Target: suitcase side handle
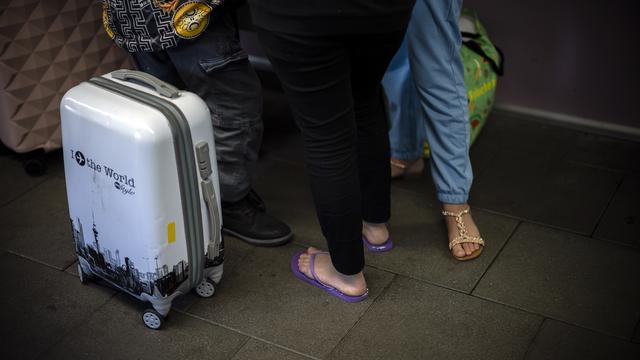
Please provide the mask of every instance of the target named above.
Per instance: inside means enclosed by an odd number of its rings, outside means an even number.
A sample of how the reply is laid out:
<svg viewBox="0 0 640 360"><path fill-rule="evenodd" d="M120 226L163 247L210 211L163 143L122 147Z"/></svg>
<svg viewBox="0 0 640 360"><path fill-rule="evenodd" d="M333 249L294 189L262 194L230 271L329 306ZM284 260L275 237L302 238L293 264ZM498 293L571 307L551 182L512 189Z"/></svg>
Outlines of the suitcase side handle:
<svg viewBox="0 0 640 360"><path fill-rule="evenodd" d="M196 145L196 155L201 178L201 186L205 202L208 211L209 229L210 236L207 253L210 260L213 260L219 256L220 252L221 234L221 225L219 220L220 216L214 186L211 178L212 170L211 161L209 155L209 145L205 142L201 142Z"/></svg>
<svg viewBox="0 0 640 360"><path fill-rule="evenodd" d="M171 98L179 97L179 90L174 86L159 79L154 76L144 72L133 70L122 69L111 72L111 76L116 79L126 81L135 80L154 89L159 95Z"/></svg>

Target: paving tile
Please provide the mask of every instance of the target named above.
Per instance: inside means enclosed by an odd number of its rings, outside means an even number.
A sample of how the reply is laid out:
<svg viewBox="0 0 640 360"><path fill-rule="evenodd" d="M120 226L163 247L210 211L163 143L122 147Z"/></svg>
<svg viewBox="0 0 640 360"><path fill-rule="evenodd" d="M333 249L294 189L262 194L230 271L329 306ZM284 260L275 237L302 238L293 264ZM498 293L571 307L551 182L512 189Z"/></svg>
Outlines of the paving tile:
<svg viewBox="0 0 640 360"><path fill-rule="evenodd" d="M395 279L392 284L367 312L330 355L332 359L511 359L519 359L523 357L529 344L534 337L542 321L541 317L453 291L430 285L400 276Z"/></svg>
<svg viewBox="0 0 640 360"><path fill-rule="evenodd" d="M431 205L436 206L439 204L437 197L435 186L432 179L429 166L429 161L425 159L425 170L420 174L412 175L400 178L394 179L391 182L391 189L398 189L410 191L421 195L421 198Z"/></svg>
<svg viewBox="0 0 640 360"><path fill-rule="evenodd" d="M47 174L51 176L55 176L64 178L64 170L63 155L63 151L60 149L47 154L45 158L47 169Z"/></svg>
<svg viewBox="0 0 640 360"><path fill-rule="evenodd" d="M370 290L370 299L356 304L346 303L323 292L295 278L291 273L289 266L291 255L303 248L293 245L275 248L255 248L240 242L228 241L228 253L243 257L241 266L235 266L226 272L214 298L198 300L188 311L194 314L243 332L313 356L321 357L328 353L357 321L374 300L390 282L394 275L366 267L365 272Z"/></svg>
<svg viewBox="0 0 640 360"><path fill-rule="evenodd" d="M255 359L268 360L298 360L309 359L306 357L295 353L251 338L240 351L234 356L232 360L251 360Z"/></svg>
<svg viewBox="0 0 640 360"><path fill-rule="evenodd" d="M11 155L5 154L0 156L0 179L0 207L19 197L43 182L48 178L44 177L34 177L27 175L17 155Z"/></svg>
<svg viewBox="0 0 640 360"><path fill-rule="evenodd" d="M266 160L260 162L256 171L253 186L264 200L269 213L290 225L294 234L294 241L310 245L326 247L316 215L315 209L310 189L309 179L303 168L277 160Z"/></svg>
<svg viewBox="0 0 640 360"><path fill-rule="evenodd" d="M524 155L518 152L504 151L496 156L493 163L475 183L471 192L471 201L475 206L589 235L591 234L618 186L622 177L621 173L568 162L557 161L547 157Z"/></svg>
<svg viewBox="0 0 640 360"><path fill-rule="evenodd" d="M119 294L92 316L71 332L59 343L44 354L43 358L50 359L193 359L230 359L246 340L245 336L234 332L176 312L170 313L162 329L158 331L147 329L141 319L142 307L134 300Z"/></svg>
<svg viewBox="0 0 640 360"><path fill-rule="evenodd" d="M582 137L581 132L529 119L525 116L501 111L494 111L473 146L476 150L487 147L529 154L538 154L544 157L551 156L555 158L563 158L572 150Z"/></svg>
<svg viewBox="0 0 640 360"><path fill-rule="evenodd" d="M566 160L617 170L638 174L640 173L640 143L620 140L586 133L579 134L578 140L567 156Z"/></svg>
<svg viewBox="0 0 640 360"><path fill-rule="evenodd" d="M619 360L640 358L640 344L634 344L627 341L605 335L589 330L584 329L553 320L545 320L540 332L532 345L526 358L527 360L548 359L579 359L584 360L615 359Z"/></svg>
<svg viewBox="0 0 640 360"><path fill-rule="evenodd" d="M81 322L86 321L94 311L107 302L114 292L106 288L90 285L84 286L75 278L65 273L11 254L0 254L0 286L2 293L0 300L0 335L4 341L0 349L0 359L33 359L59 340Z"/></svg>
<svg viewBox="0 0 640 360"><path fill-rule="evenodd" d="M635 280L640 278L639 254L614 244L525 223L520 225L499 256L480 282L473 294L491 300L510 305L601 332L625 338L630 338L640 317L640 288Z"/></svg>
<svg viewBox="0 0 640 360"><path fill-rule="evenodd" d="M605 213L595 232L594 237L623 243L636 246L640 246L640 176L626 176Z"/></svg>
<svg viewBox="0 0 640 360"><path fill-rule="evenodd" d="M62 179L53 177L49 179L41 185L31 191L20 199L0 209L0 227L3 231L0 247L50 265L62 270L75 261L76 257L70 230L65 184Z"/></svg>
<svg viewBox="0 0 640 360"><path fill-rule="evenodd" d="M438 208L429 205L416 193L395 189L392 192L392 217L390 223L390 231L394 244L394 249L386 253L366 253L367 264L381 269L438 284L466 292L470 292L489 266L517 225L517 221L477 210L473 210L474 219L481 230L486 246L481 257L469 262L461 262L454 259L448 249L446 227Z"/></svg>

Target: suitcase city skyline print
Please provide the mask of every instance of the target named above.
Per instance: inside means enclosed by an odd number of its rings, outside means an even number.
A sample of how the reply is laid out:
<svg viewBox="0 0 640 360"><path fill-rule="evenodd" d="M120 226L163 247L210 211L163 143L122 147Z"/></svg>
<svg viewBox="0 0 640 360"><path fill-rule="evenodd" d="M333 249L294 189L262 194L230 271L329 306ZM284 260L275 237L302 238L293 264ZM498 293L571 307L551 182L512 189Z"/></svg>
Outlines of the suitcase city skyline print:
<svg viewBox="0 0 640 360"><path fill-rule="evenodd" d="M188 278L188 263L185 259L170 267L166 264L159 265L158 256L141 258L146 261L146 272L125 253L121 253L119 248L114 250L100 245L99 232L94 219L91 230L93 241L88 244L84 231L84 227L80 219L76 217L76 221L70 218L72 229L73 238L77 255L82 259L103 279L135 295L139 295L143 292L153 296L158 294L165 296L170 294L177 289L178 285ZM152 259L155 266L151 268L150 262Z"/></svg>

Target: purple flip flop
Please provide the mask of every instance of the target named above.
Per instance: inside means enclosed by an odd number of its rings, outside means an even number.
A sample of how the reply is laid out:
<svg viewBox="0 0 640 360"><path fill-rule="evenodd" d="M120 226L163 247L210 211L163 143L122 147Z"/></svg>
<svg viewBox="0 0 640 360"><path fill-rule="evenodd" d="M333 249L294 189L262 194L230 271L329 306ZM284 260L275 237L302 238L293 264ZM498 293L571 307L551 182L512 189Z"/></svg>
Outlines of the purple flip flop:
<svg viewBox="0 0 640 360"><path fill-rule="evenodd" d="M301 255L305 253L305 251L300 251L293 256L290 264L292 272L298 279L315 286L321 289L329 294L347 302L353 303L362 301L368 298L368 288L362 295L354 296L347 295L335 288L325 284L318 280L314 267L315 267L315 255L319 253L310 255L310 268L313 278L310 278L300 271L298 267L298 261ZM329 253L323 252L321 252L327 254Z"/></svg>
<svg viewBox="0 0 640 360"><path fill-rule="evenodd" d="M369 251L372 252L385 252L390 250L393 248L393 244L390 236L383 244L378 245L372 244L363 234L362 238L363 242L366 246Z"/></svg>

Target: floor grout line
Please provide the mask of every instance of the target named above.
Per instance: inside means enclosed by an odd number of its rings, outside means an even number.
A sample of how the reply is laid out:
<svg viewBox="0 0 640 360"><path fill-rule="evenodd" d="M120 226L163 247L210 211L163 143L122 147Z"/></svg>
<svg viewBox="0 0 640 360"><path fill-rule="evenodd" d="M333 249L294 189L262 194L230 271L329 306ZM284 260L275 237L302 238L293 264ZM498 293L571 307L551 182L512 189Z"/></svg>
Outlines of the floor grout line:
<svg viewBox="0 0 640 360"><path fill-rule="evenodd" d="M287 351L292 352L307 358L317 360L323 360L308 354L303 353L297 350L289 348L285 346L256 336L245 332L241 330L219 323L215 321L204 318L200 316L177 309L172 310L181 314L198 320L203 321L216 326L221 327L227 330L232 331L258 341L268 344Z"/></svg>
<svg viewBox="0 0 640 360"><path fill-rule="evenodd" d="M18 200L23 198L24 197L28 194L52 179L51 177L47 175L47 176L43 177L43 179L35 184L24 191L15 196L14 198L10 199L4 203L0 204L0 209L2 209L9 206Z"/></svg>
<svg viewBox="0 0 640 360"><path fill-rule="evenodd" d="M623 184L627 174L623 174L616 187L609 199L606 205L601 212L589 236L589 237L594 238L594 236L599 226L603 220L606 213L612 204L615 198Z"/></svg>
<svg viewBox="0 0 640 360"><path fill-rule="evenodd" d="M473 286L469 293L471 296L484 277L501 254L504 249L510 241L520 227L523 221L519 221L514 227L507 237L506 241L502 245L494 257L488 265L485 270L480 277Z"/></svg>
<svg viewBox="0 0 640 360"><path fill-rule="evenodd" d="M539 316L545 319L561 322L576 327L619 339L630 341L630 340L618 335L611 334L564 320L556 318L551 315L540 313L520 307L516 305L505 303L500 301L469 293L462 290L453 288L426 280L402 274L396 273L387 269L382 268L371 265L366 265L366 266L395 275L394 282L396 278L402 277L432 286L447 290L456 292L463 295L468 296L502 306L515 310L521 311L529 314ZM640 330L640 320L637 326Z"/></svg>
<svg viewBox="0 0 640 360"><path fill-rule="evenodd" d="M388 290L392 285L395 280L398 276L397 274L394 274L390 282L383 289L380 293L371 303L357 320L345 333L331 350L328 354L330 356L340 345L343 341L348 335L361 321L364 317L375 304L378 299L382 297Z"/></svg>
<svg viewBox="0 0 640 360"><path fill-rule="evenodd" d="M237 355L246 345L251 339L252 338L246 337L242 343L237 349L229 358L231 360L233 360Z"/></svg>
<svg viewBox="0 0 640 360"><path fill-rule="evenodd" d="M103 303L98 306L92 311L84 318L79 320L75 323L69 326L69 328L60 338L45 349L41 353L36 356L36 359L43 359L46 354L52 349L56 346L61 343L81 324L92 318L99 311L116 297L119 293L118 291L114 291Z"/></svg>
<svg viewBox="0 0 640 360"><path fill-rule="evenodd" d="M67 269L77 261L75 260L69 265L65 265L63 269L56 267L55 266L42 261L23 254L21 254L9 249L3 248L2 250L7 253L36 263L61 272L66 273L65 270Z"/></svg>
<svg viewBox="0 0 640 360"><path fill-rule="evenodd" d="M533 348L533 346L535 342L539 336L546 321L547 321L547 317L543 318L538 327L538 328L535 333L528 345L525 353L522 359L525 360L528 358Z"/></svg>
<svg viewBox="0 0 640 360"><path fill-rule="evenodd" d="M557 318L553 317L553 315L538 313L531 310L524 309L512 304L505 303L497 300L484 297L477 295L468 295L473 297L509 308L545 318L545 319L560 322L570 326L597 333L598 334L630 342L629 339L619 335L609 333L596 329L570 322L570 321Z"/></svg>
<svg viewBox="0 0 640 360"><path fill-rule="evenodd" d="M70 268L78 262L78 260L75 260L66 267L61 271L66 272L70 269Z"/></svg>

